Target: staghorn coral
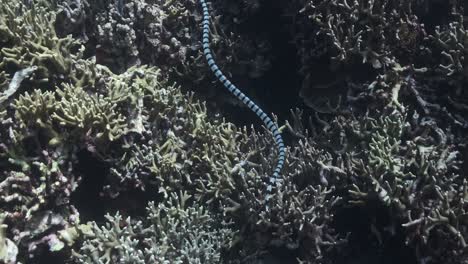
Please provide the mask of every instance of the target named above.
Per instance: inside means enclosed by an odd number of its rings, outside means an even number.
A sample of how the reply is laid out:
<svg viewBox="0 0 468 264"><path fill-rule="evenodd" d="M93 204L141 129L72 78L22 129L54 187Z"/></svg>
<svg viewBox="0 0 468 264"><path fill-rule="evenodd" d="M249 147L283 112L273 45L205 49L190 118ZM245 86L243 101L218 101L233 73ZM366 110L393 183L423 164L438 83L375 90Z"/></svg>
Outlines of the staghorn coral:
<svg viewBox="0 0 468 264"><path fill-rule="evenodd" d="M297 34L295 41L298 46L299 56L303 56L302 71L305 74L309 72L307 68L308 61L313 58L308 51L308 43L326 39L327 45L320 45L321 50L317 50L311 55L318 57L327 53L330 54L332 62L336 64L349 63L357 57L365 63L370 63L374 68L378 69L386 66L389 58L396 56L415 56L418 52L418 47L426 34L424 28L417 15L425 4L420 1L382 1L366 0L349 2L340 0L310 1L299 0L290 6L290 15L296 17L297 25L304 34ZM309 27L315 29L310 33L304 33Z"/></svg>
<svg viewBox="0 0 468 264"><path fill-rule="evenodd" d="M451 120L455 124L460 127L468 128L468 121L464 114L468 108L468 93L465 88L467 83L468 70L467 69L467 47L468 33L465 18L461 13L455 13L456 18L446 25L436 26L434 33L428 36L428 41L432 43L431 54L435 59L429 75L422 80L416 78L414 88L421 92L418 99L422 107L433 115L440 115ZM442 105L447 105L446 110Z"/></svg>
<svg viewBox="0 0 468 264"><path fill-rule="evenodd" d="M121 140L122 147L109 152L102 158L113 162L110 167L109 184L105 188L108 196L117 197L123 192L136 188L143 190L158 190L167 197L173 192L183 190L190 191L199 202L208 203L210 210L223 213L244 231L240 234L244 240L252 241L257 248L264 248L270 246L304 249L303 257L309 259L323 255L322 250L336 246L343 242L342 238L338 238L330 226L333 217L332 208L340 199L319 186L299 190L293 178L297 173L295 167L287 169L285 179L286 185L277 200L273 198L272 217L264 211L265 183L272 165L269 160L277 156L267 147L272 139L257 132L248 133L246 129L239 129L223 120L209 118L205 104L197 101L191 96L184 96L176 87L162 86L155 81L156 75L152 76L147 73L140 76L140 83L145 82L146 91L142 104L142 128L139 132L123 136ZM246 245L242 249L245 258L260 253ZM302 230L311 230L305 235L298 235ZM305 215L300 221L296 219L298 215ZM309 244L315 245L312 249L306 249ZM296 159L301 159L298 153ZM322 226L317 230L316 225Z"/></svg>
<svg viewBox="0 0 468 264"><path fill-rule="evenodd" d="M328 154L333 162L325 167L330 172L317 174L324 175L318 179L323 183L334 186L340 194L342 190L348 193L342 196L343 203L334 208L338 211L343 209L342 205L346 204L369 209L376 203L386 211L390 219L384 226L375 225L375 239L382 243L382 237L395 236L396 232L403 232L407 244L416 249L418 260L430 263L438 263L443 259L449 259L451 263L463 263L467 260L462 252L466 247L465 240L467 236L464 217L466 208L463 199L467 183L460 171L461 159L459 151L454 144L456 139L450 131L441 129L436 120L421 116L416 112L409 114L407 108L402 105L396 106L383 108L383 112L369 113L359 119L339 117L330 122L323 122L323 133L314 129L316 135L314 141L321 142L322 147L332 151ZM302 126L296 124L293 129L299 136ZM377 218L375 212L367 212Z"/></svg>
<svg viewBox="0 0 468 264"><path fill-rule="evenodd" d="M49 114L53 106L48 104L54 99L49 91L41 94L37 91L31 98L23 97L24 106L20 111L10 103L17 99L24 89L32 85L53 84L58 84L62 81L67 80L85 84L77 67L73 67L68 64L76 58L78 66L84 61L65 50L76 44L71 38L58 39L51 27L54 15L38 4L30 9L18 1L1 4L0 10L2 14L0 22L5 37L0 50L1 56L2 86L0 101L3 116L2 120L1 147L0 155L2 172L0 178L1 203L6 225L5 236L17 246L19 251L17 257L19 261L32 257L45 245L51 250L59 250L61 246L56 237L56 230L64 228L78 219L78 212L69 203L70 196L77 186L79 179L71 171L73 160L73 148L59 144L49 144L52 137L59 134L51 129L45 120L49 120ZM72 70L76 73L62 79L63 74L69 74ZM74 57L65 59L64 55ZM36 111L27 113L26 109Z"/></svg>
<svg viewBox="0 0 468 264"><path fill-rule="evenodd" d="M66 159L53 156L61 153L57 150L49 158L43 150L42 160L31 161L19 160L22 157L10 158L11 163L21 165L23 171L11 171L2 173L1 180L2 208L5 212L6 223L8 223L8 236L18 246L20 254L18 258L23 260L29 253L29 258L33 257L44 246L48 246L50 251L60 250L62 243L58 240L56 231L67 227L79 219L77 210L69 204L70 195L77 186L77 180L66 169L69 164Z"/></svg>
<svg viewBox="0 0 468 264"><path fill-rule="evenodd" d="M332 263L333 256L346 242L346 237L337 233L332 226L334 215L334 209L340 202L340 197L334 195L334 189L320 186L308 186L304 188L298 187L298 181L293 178L285 177L283 186L279 187L276 195L271 198L269 212L262 211L261 201L258 200L255 185L248 182L243 183L248 187L241 190L242 195L236 199L228 199L230 206L225 209L235 220L241 231L240 235L244 242L232 250L239 248L239 253L242 261L232 261L232 263L242 263L246 260L263 255L266 249L285 249L295 253L296 257L307 263Z"/></svg>
<svg viewBox="0 0 468 264"><path fill-rule="evenodd" d="M16 43L13 14L2 17L0 45L14 58L21 57L22 51L14 46L31 45L33 52L44 52L45 61L37 60L28 49L23 64L6 63L0 70L0 188L2 209L5 213L3 244L23 262L33 261L43 250L58 251L67 259L71 246L77 250L74 259L90 262L121 261L129 263L156 262L159 257L169 262L183 254L166 251L168 241L159 240L155 234L166 235L192 255L201 255L197 248L205 248L217 260L221 254L210 243L193 245L181 239L176 220L187 219L183 214L196 215L215 227L219 235L222 222L232 222L230 227L237 232L236 237L228 230L230 245L226 250L227 259L234 263L256 263L267 252L286 250L304 263L332 263L353 247L355 231L336 227L343 210L352 210L355 219L365 214L375 221L369 224L371 243L364 245L381 252L389 239L402 235L410 250L414 249L421 263L466 263L466 183L461 162L467 159L459 153L466 141L466 95L461 87L466 80L464 75L464 21L460 16L455 24L449 15L447 24L423 26L412 16L387 31L380 24L370 33L383 32L385 39L370 35L372 41L360 43L383 52L380 68L373 68L371 76L356 80L347 72L338 74L345 80L346 101L326 114L312 118L309 132L297 122L283 126L294 136L289 149L283 177L285 183L273 203L270 213L263 211L265 183L273 168L271 162L277 155L269 148L273 143L268 135L238 127L210 114L204 103L180 92L180 87L168 84L166 76L180 74L191 86L207 73L189 69L198 58L185 59L196 53L187 48L189 41L200 38L194 29L198 27L194 3L176 1L151 5L142 1L56 1L61 5L56 20L51 14L35 20L34 30L42 29L51 40L45 41L20 35ZM100 227L97 223L79 224L79 214L69 196L81 182L77 169L77 151L87 149L96 160L104 161L110 170L105 180L107 194L114 198L138 188L153 198L157 189L167 200L157 206L150 204L146 218L110 216L107 227ZM237 35L223 36L223 32L237 32L237 25L231 25L234 19L246 20L245 14L255 15L259 2L254 0L247 11L237 8L238 3L214 2L217 26L213 29L219 54L229 53L227 61L243 62L244 53L238 58L224 46L237 50L235 43L264 43L256 38L230 43ZM364 55L346 42L339 42L344 51L332 46L320 46L314 56L311 46L317 39L307 35L302 47L306 65L318 55L340 54L342 67L366 64L379 66L375 60L358 63ZM5 14L13 10L17 20L26 25L31 22L23 16L39 16L46 8L56 8L55 3L33 9L30 1L26 6L16 2L6 4ZM192 196L189 204L203 204L205 209L198 214L199 205L182 207L172 196L182 190ZM153 67L127 67L147 58L162 65L160 73ZM332 19L331 33L342 34L350 27ZM87 43L59 41L64 32L79 36ZM55 63L50 56L58 48L71 48L76 57L60 53ZM64 74L55 68L63 56L72 60ZM378 223L378 213L372 209L375 204L388 214L388 222ZM172 221L148 222L148 218L163 219L173 211L180 212ZM97 62L104 62L121 74L114 74L106 67L83 57L93 56L96 50ZM360 12L359 27L375 21ZM83 79L72 70L81 65L89 75ZM362 11L369 1L347 2ZM405 11L397 8L394 15L375 8L386 19ZM428 14L419 4L412 2L418 16ZM257 74L258 65L246 71L243 63L238 72ZM261 58L263 51L252 57L253 50L247 45L245 57ZM326 12L350 11L342 6L328 10L323 6ZM151 40L151 45L139 47L140 39ZM122 205L118 205L122 216L129 211ZM452 1L455 13L460 13L456 1ZM159 48L158 52L147 51L148 46ZM309 68L303 74L318 74ZM59 30L55 39L52 25ZM198 224L196 232L207 228ZM436 56L430 59L424 57L429 53ZM423 43L423 50L413 49ZM311 27L303 27L306 34ZM48 47L36 49L39 44Z"/></svg>
<svg viewBox="0 0 468 264"><path fill-rule="evenodd" d="M9 117L17 122L8 123L11 132L2 143L4 147L2 155L14 169L8 169L3 176L4 209L8 211L7 220L9 224L8 234L20 247L20 259L27 259L26 255L33 256L41 251L46 244L51 251L62 250L64 242L57 238L73 224L79 223L78 213L70 203L69 198L81 180L74 172L77 151L84 147L104 159L111 158L106 152L109 147L108 142L122 142L124 136L129 138L154 134L163 141L162 148L158 150L169 168L161 172L182 175L178 167L172 167L175 151L170 130L158 130L165 126L165 122L173 120L177 134L190 132L189 139L204 138L204 142L194 148L199 152L194 158L203 157L205 152L221 152L222 146L213 146L206 144L219 136L220 132L226 134L226 138L218 140L224 144L234 146L232 130L229 124L214 128L208 123L204 122L207 116L204 105L182 95L176 87L166 86L159 73L152 68L132 68L120 75L113 74L103 66L95 65L93 71L96 77L93 87L84 85L80 82L48 82L51 86L55 84L57 88L44 91L30 86L36 83L37 75L30 76L31 82L15 82L17 87L6 91L3 103L14 102L9 105L3 104L14 114ZM202 187L209 186L210 191L202 200L210 200L218 191L215 186L211 186L210 179L206 178L196 184ZM152 170L153 175L164 178L165 189L170 190L172 182L177 183L178 179ZM223 183L229 167L223 165L216 174L219 179L218 185ZM143 174L131 175L146 184ZM188 124L187 130L181 130L181 124ZM126 182L123 178L121 188L125 189ZM211 161L207 160L202 166L211 165ZM188 114L188 119L184 119L188 110L194 114ZM89 65L93 65L94 61L85 61ZM19 217L25 221L14 221ZM21 196L13 194L21 191ZM111 176L109 180L119 179Z"/></svg>
<svg viewBox="0 0 468 264"><path fill-rule="evenodd" d="M221 263L221 250L232 241L234 233L228 228L214 221L216 218L202 206L192 201L191 196L186 193L173 194L168 199L157 205L152 202L148 204L146 218L140 221L133 220L129 217L125 219L118 213L114 216L106 215L107 221L106 226L99 226L95 223L91 223L91 229L79 250L73 253L73 257L76 263Z"/></svg>
<svg viewBox="0 0 468 264"><path fill-rule="evenodd" d="M3 223L5 216L6 215L2 214L0 216L0 229L1 227L0 234L0 261L7 264L12 263L16 263L16 258L18 253L18 249L16 245L9 239L5 236L5 229L8 227Z"/></svg>
<svg viewBox="0 0 468 264"><path fill-rule="evenodd" d="M301 61L301 73L304 77L300 95L309 106L320 112L335 112L329 105L325 111L319 104L321 97L327 98L326 94L330 93L328 100L337 102L338 106L344 106L346 102L343 98L349 94L360 94L360 96L380 96L395 88L392 84L399 83L403 94L408 96L405 100L416 100L428 115L441 115L452 120L462 126L466 126L466 121L459 115L466 107L466 94L462 88L466 82L464 66L466 32L461 1L452 1L444 3L437 1L335 1L306 1L298 0L286 5L286 14L292 17L293 38ZM380 94L369 94L367 87L374 89L378 81ZM441 106L448 104L453 106L452 110L444 111ZM330 66L326 71L316 63L324 63ZM449 89L450 99L445 101L445 93ZM436 20L434 12L438 12Z"/></svg>
<svg viewBox="0 0 468 264"><path fill-rule="evenodd" d="M84 147L94 151L104 151L109 147L108 142L117 141L123 134L140 131L141 119L141 99L148 85L153 85L160 80L156 77L152 79L153 83L146 83L144 78L136 78L142 75L153 76L159 74L152 69L129 69L128 73L117 75L112 74L107 68L95 64L93 59L86 60L82 58L82 49L75 55L68 50L79 46L79 42L70 37L58 38L53 28L54 18L53 13L38 5L26 6L18 2L9 2L2 5L2 29L10 35L2 45L2 93L0 98L2 119L1 148L0 152L2 171L1 178L2 208L5 212L5 222L8 226L6 234L19 248L18 258L22 260L34 257L47 247L50 251L60 251L64 245L57 237L58 233L79 221L79 214L70 202L70 196L76 189L81 180L74 167L77 162L76 153ZM14 73L13 79L9 77L9 72ZM82 76L81 70L86 71Z"/></svg>
<svg viewBox="0 0 468 264"><path fill-rule="evenodd" d="M202 18L197 1L171 1L162 3L139 0L135 1L96 1L71 1L59 1L57 8L60 20L58 24L63 35L73 33L76 37L98 44L89 48L96 51L97 62L108 66L112 71L120 73L129 67L144 64L152 65L161 69L163 75L170 76L171 80L182 84L189 89L197 90L207 97L212 97L217 94L211 85L207 85L209 73L204 66L200 42L193 41L200 38L201 32L199 28ZM243 20L238 10L250 9L237 3L231 3L227 5L219 3L222 8L214 8L214 12L226 11L223 16L217 15L213 16L214 24L214 53L219 56L220 65L225 65L233 75L257 78L263 75L271 66L270 46L264 36L257 34L254 38L236 34L237 24L231 22Z"/></svg>
<svg viewBox="0 0 468 264"><path fill-rule="evenodd" d="M38 90L20 95L11 107L15 114L16 123L12 127L12 140L5 142L3 155L10 164L21 169L21 173L12 170L4 175L2 193L5 200L3 208L8 211L8 220L12 221L18 217L30 223L19 221L9 227L9 232L15 234L14 241L20 243L22 257L26 246L31 254L40 249L42 244L49 244L50 250L61 250L63 243L57 238L57 234L79 220L77 213L69 199L81 179L74 172L74 165L77 161L76 154L83 146L103 158L109 146L107 142L119 141L121 137L129 133L138 134L142 133L142 123L148 116L139 97L146 98L145 103L154 105L154 91L159 91L163 98L167 91L164 87L164 82L153 68L133 68L121 75L114 75L103 67L97 66L99 75L99 86L94 88L94 92L85 92L82 88L66 84L54 91L42 92ZM38 228L47 220L54 222L46 227ZM49 207L54 208L53 212L44 209ZM154 109L152 113L157 114L159 109ZM19 192L23 195L14 194Z"/></svg>
<svg viewBox="0 0 468 264"><path fill-rule="evenodd" d="M31 93L27 92L16 99L13 105L18 121L16 132L25 135L29 134L26 129L37 126L47 129L47 134L51 135L50 140L66 140L65 137L95 145L115 141L123 135L136 130L140 130L141 106L139 97L144 95L146 86L155 85L162 88L165 82L160 82L159 73L152 68L133 68L121 75L114 75L105 67L96 65L99 85L86 90L80 86L65 84L53 91L45 91L35 90ZM152 83L146 83L150 78ZM91 137L93 142L88 142ZM138 76L148 76L144 78Z"/></svg>
<svg viewBox="0 0 468 264"><path fill-rule="evenodd" d="M194 99L192 95L183 95L176 86L169 86L160 80L159 74L153 74L149 71L140 71L129 85L137 89L143 89L142 98L137 116L139 129L123 137L121 142L123 147L110 152L104 158L114 162L111 168L111 183L108 187L109 193L118 193L118 189L125 189L129 186L144 188L148 184L163 187L162 191L166 193L182 188L206 190L203 200L209 200L221 189L232 189L232 170L239 159L239 150L234 138L244 135L231 124L218 120L210 121L205 104Z"/></svg>
<svg viewBox="0 0 468 264"><path fill-rule="evenodd" d="M68 126L77 128L87 132L90 136L97 140L104 138L112 141L119 137L125 132L126 124L125 119L119 112L114 110L118 104L125 100L128 94L123 93L119 93L120 97L116 98L109 95L105 96L97 94L93 95L88 94L80 88L68 85L64 85L64 90L56 90L60 100L56 104L55 111L51 116L53 120L57 122L62 126L66 127Z"/></svg>
<svg viewBox="0 0 468 264"><path fill-rule="evenodd" d="M457 20L450 23L442 28L437 26L433 35L429 35L429 38L435 42L436 46L441 50L439 53L445 57L445 61L439 64L437 71L444 76L451 76L450 81L454 82L458 89L461 89L461 84L466 83L468 76L466 57L468 50L467 46L468 32L465 27L464 17L459 13ZM453 85L453 83L449 82L449 84Z"/></svg>
<svg viewBox="0 0 468 264"><path fill-rule="evenodd" d="M51 229L59 231L69 227L71 223L79 220L76 210L70 204L69 197L76 188L80 178L75 174L73 165L77 162L76 153L84 147L104 159L109 146L108 142L116 142L129 133L133 135L142 133L142 122L148 118L146 108L155 104L153 93L160 92L163 97L166 92L165 83L155 69L142 67L130 69L122 75L114 75L103 66L96 66L99 85L92 90L65 84L54 91L43 91L37 90L19 96L11 106L17 121L12 127L12 140L5 143L3 156L8 159L9 164L21 168L21 173L12 171L4 176L5 188L1 190L6 200L3 208L8 208L9 220L15 217L22 217L26 220L36 219L30 226L18 221L8 231L18 234L14 240L28 247L31 253L41 248L40 245L46 243L50 244L50 250L60 250L63 246L61 241L57 239L57 232L50 232ZM40 230L34 223L41 223L42 219L49 219L56 223ZM163 109L156 108L149 114L156 114ZM52 207L56 212L43 211L48 207ZM12 194L18 191L24 194L20 196ZM29 231L36 228L35 232Z"/></svg>
<svg viewBox="0 0 468 264"><path fill-rule="evenodd" d="M10 1L1 5L0 12L0 27L2 28L3 42L1 46L0 69L1 71L10 75L19 70L27 68L36 67L33 73L33 77L36 82L41 83L46 82L52 85L62 82L70 81L79 85L91 85L94 77L92 68L89 67L89 62L83 60L83 48L78 41L69 36L62 38L58 37L53 27L55 20L55 14L47 10L38 4L29 9L19 1ZM10 79L7 74L6 80L0 79L0 83Z"/></svg>
<svg viewBox="0 0 468 264"><path fill-rule="evenodd" d="M247 96L227 79L227 78L219 69L212 57L212 52L209 47L210 46L209 29L209 22L210 18L207 5L204 0L200 0L203 10L204 15L203 20L203 40L204 54L208 64L214 74L223 85L246 106L259 117L258 118L262 120L264 124L273 135L279 154L278 160L272 176L270 177L267 189L268 194L266 198L267 206L268 208L268 201L273 194L272 190L276 188L281 182L280 175L279 177L285 158L285 147L284 142L276 124L271 119L264 111Z"/></svg>

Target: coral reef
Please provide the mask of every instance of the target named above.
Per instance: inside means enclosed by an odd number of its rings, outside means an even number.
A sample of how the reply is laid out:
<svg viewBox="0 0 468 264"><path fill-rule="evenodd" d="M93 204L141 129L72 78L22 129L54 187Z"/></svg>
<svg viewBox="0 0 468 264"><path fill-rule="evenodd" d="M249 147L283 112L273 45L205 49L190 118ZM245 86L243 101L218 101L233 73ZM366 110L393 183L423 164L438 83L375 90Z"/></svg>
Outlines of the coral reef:
<svg viewBox="0 0 468 264"><path fill-rule="evenodd" d="M298 0L287 6L286 15L293 17L294 41L301 59L301 73L304 77L302 85L301 95L309 106L318 109L317 100L312 98L322 89L335 90L340 86L348 87L346 92L340 92L342 97L352 94L362 93L360 88L369 85L373 88L377 85L388 93L397 85L402 92L416 99L425 112L431 111L435 114L450 115L446 113L438 113L441 107L433 104L448 104L457 108L467 103L452 98L465 94L460 86L466 85L465 55L466 51L466 32L461 1L452 1L444 3L437 1L356 1L352 2L331 0L321 1L308 1ZM326 77L317 76L317 62L328 64L331 74L321 74ZM452 114L449 118L465 125L467 120ZM446 94L449 89L449 103L438 95ZM414 90L414 85L422 87ZM439 12L437 18L433 17ZM446 23L436 24L440 21Z"/></svg>
<svg viewBox="0 0 468 264"><path fill-rule="evenodd" d="M11 1L7 4L2 5L0 10L2 17L0 21L2 40L1 46L0 69L3 73L13 75L17 70L28 68L35 69L32 73L32 77L38 84L43 83L54 85L58 83L71 81L79 85L85 86L92 83L94 77L93 72L93 68L87 66L90 63L83 60L83 48L78 41L69 36L59 38L53 28L55 21L55 12L46 12L44 7L34 4L34 8L28 9L19 1ZM7 77L3 76L1 83L5 82Z"/></svg>
<svg viewBox="0 0 468 264"><path fill-rule="evenodd" d="M0 263L31 263L52 255L65 263L266 263L268 258L285 263L365 263L366 255L375 254L370 263L397 262L434 264L443 263L468 263L466 241L468 237L466 215L468 156L467 148L468 108L466 53L467 24L462 1L316 0L273 1L214 1L209 5L212 21L213 56L223 69L244 84L263 76L271 68L273 40L249 30L249 23L268 6L280 7L300 64L301 93L294 96L298 103L289 121L274 118L287 143L281 187L271 199L271 209L265 211L266 187L277 156L272 135L268 130L244 127L231 123L213 110L223 108L230 99L206 102L200 98L226 97L214 85L202 57L201 40L201 12L197 1L157 1L17 0L0 3ZM106 207L101 215L84 215L82 208L95 205L83 204L73 197L91 181ZM83 174L81 154L88 153L91 161L106 167L96 175ZM281 87L286 95L290 87Z"/></svg>
<svg viewBox="0 0 468 264"><path fill-rule="evenodd" d="M200 25L202 18L198 2L194 0L188 1L170 1L166 3L142 1L72 1L64 0L57 3L60 29L61 34L70 34L86 40L90 43L95 43L97 62L110 67L113 71L121 72L129 67L144 64L156 65L163 73L171 76L173 80L193 87L193 81L198 82L210 76L204 65L200 44L197 40L201 34ZM236 24L231 22L242 18L238 11L244 9L233 3L229 3L230 8L225 8L230 14L216 15L212 18L216 21L214 25L216 54L221 65L226 65L233 74L256 77L261 76L269 67L268 43L258 35L256 39L243 37L232 32L236 29ZM194 90L207 85L197 85ZM214 93L205 91L206 96ZM217 12L217 8L213 8L213 12ZM241 50L242 53L232 52Z"/></svg>
<svg viewBox="0 0 468 264"><path fill-rule="evenodd" d="M107 221L106 225L101 227L94 223L90 223L90 228L84 236L84 241L79 251L73 253L73 257L79 263L220 263L220 252L232 238L233 231L220 225L210 213L202 206L193 203L191 197L186 193L180 193L179 195L173 194L168 199L156 206L153 202L148 204L146 218L140 221L133 220L129 217L124 219L118 213L114 216L106 215Z"/></svg>

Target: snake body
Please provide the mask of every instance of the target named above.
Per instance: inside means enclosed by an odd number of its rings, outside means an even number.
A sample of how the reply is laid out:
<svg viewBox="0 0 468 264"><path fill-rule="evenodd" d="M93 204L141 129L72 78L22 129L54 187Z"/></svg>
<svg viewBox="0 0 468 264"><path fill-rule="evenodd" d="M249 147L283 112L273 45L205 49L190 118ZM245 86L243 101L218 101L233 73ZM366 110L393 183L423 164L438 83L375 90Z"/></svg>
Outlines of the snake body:
<svg viewBox="0 0 468 264"><path fill-rule="evenodd" d="M202 23L203 27L203 35L202 39L203 51L208 64L208 65L218 80L235 96L241 101L259 117L273 136L279 153L275 169L269 178L269 182L267 186L267 190L266 201L268 210L268 202L271 198L273 194L273 189L278 187L281 182L280 173L284 164L285 158L285 146L277 125L275 124L267 114L248 97L238 89L235 85L231 83L218 67L213 58L210 47L210 37L209 33L210 17L207 4L204 0L200 0L203 11L203 19Z"/></svg>

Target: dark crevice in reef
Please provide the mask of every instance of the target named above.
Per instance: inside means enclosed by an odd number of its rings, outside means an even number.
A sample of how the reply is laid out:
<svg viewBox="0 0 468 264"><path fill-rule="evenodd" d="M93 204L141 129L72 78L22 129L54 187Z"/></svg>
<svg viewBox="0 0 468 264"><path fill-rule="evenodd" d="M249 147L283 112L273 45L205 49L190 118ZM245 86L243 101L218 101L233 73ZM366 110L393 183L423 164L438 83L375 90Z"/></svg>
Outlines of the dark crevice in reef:
<svg viewBox="0 0 468 264"><path fill-rule="evenodd" d="M115 212L119 212L124 216L140 217L146 215L146 206L140 206L148 204L149 201L156 201L161 200L162 194L159 193L155 186L146 186L145 191L130 188L125 191L120 193L119 196L114 199L102 194L104 186L108 184L107 177L109 169L106 163L93 156L92 153L86 150L83 150L78 153L78 163L76 167L77 173L82 176L82 181L77 189L72 195L71 202L79 211L82 222L91 221L104 222L106 213L114 214Z"/></svg>
<svg viewBox="0 0 468 264"><path fill-rule="evenodd" d="M260 258L261 262L259 263L272 263L276 264L285 263L297 263L297 258L299 251L300 250L290 250L284 247L271 247L266 249L269 253L261 257Z"/></svg>
<svg viewBox="0 0 468 264"><path fill-rule="evenodd" d="M434 30L437 25L448 25L453 19L451 9L451 1L441 0L429 0L426 4L422 10L415 10L420 12L420 20L424 25L426 30L429 34L433 34Z"/></svg>
<svg viewBox="0 0 468 264"><path fill-rule="evenodd" d="M256 79L240 80L242 78L234 76L233 82L268 114L273 113L278 116L281 125L285 120L290 118L290 109L300 104L297 97L300 87L300 82L301 78L298 73L299 62L296 50L294 46L291 42L291 36L285 29L285 24L289 23L286 18L282 14L281 6L273 1L264 1L256 14L252 15L240 25L240 34L254 37L259 34L266 36L272 47L273 58L271 68L261 77ZM251 127L252 124L258 131L263 124L254 113L253 113L246 107L238 105L225 105L223 114L227 120L241 126ZM254 93L248 91L255 91Z"/></svg>
<svg viewBox="0 0 468 264"><path fill-rule="evenodd" d="M163 195L155 186L145 186L145 190L135 189L130 189L124 192L121 192L119 196L109 202L109 211L112 213L118 212L125 217L130 216L133 218L144 217L148 214L146 212L147 204L151 201L155 201L156 204L164 200Z"/></svg>
<svg viewBox="0 0 468 264"><path fill-rule="evenodd" d="M43 253L35 259L38 261L33 263L42 264L63 264L69 255L71 253L68 253L64 250L60 252L50 252L49 249L45 248L44 249L41 253Z"/></svg>
<svg viewBox="0 0 468 264"><path fill-rule="evenodd" d="M78 163L76 167L77 173L82 177L82 181L76 191L72 195L71 202L77 209L80 213L80 218L83 223L93 220L99 222L104 220L104 216L107 211L108 200L100 196L100 192L101 192L105 183L105 177L108 173L108 169L105 163L100 161L92 155L92 153L86 150L81 150L78 154Z"/></svg>
<svg viewBox="0 0 468 264"><path fill-rule="evenodd" d="M414 250L405 245L405 240L404 233L401 226L402 223L390 223L391 212L385 207L378 203L370 201L368 205L364 207L352 207L343 209L336 213L334 224L335 230L342 235L349 234L347 246L345 253L336 258L336 264L372 264L376 263L387 264L399 263L400 264L416 264L417 262Z"/></svg>

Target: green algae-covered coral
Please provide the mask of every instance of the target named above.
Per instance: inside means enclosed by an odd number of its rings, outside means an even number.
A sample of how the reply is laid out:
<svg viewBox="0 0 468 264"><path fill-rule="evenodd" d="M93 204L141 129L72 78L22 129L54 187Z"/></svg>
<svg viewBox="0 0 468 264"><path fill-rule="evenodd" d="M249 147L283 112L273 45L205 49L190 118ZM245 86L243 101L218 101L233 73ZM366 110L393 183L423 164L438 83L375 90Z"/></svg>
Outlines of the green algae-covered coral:
<svg viewBox="0 0 468 264"><path fill-rule="evenodd" d="M65 37L58 37L54 29L55 13L50 11L38 4L33 4L31 8L28 8L19 1L10 1L3 3L0 7L0 24L2 39L1 43L0 70L11 75L18 70L34 66L36 68L34 72L35 81L39 83L44 82L48 82L53 85L62 81L71 81L79 85L86 85L93 80L93 70L86 64L90 63L83 60L83 48L78 41L69 36Z"/></svg>
<svg viewBox="0 0 468 264"><path fill-rule="evenodd" d="M13 106L16 111L16 117L18 121L18 131L36 126L46 128L51 136L50 140L55 144L57 140L65 140L67 136L71 139L81 142L87 138L93 138L94 144L114 141L136 127L135 120L142 117L130 115L141 107L137 98L144 95L143 85L132 82L133 76L146 74L146 78L159 75L150 69L141 68L137 70L131 69L121 76L112 74L104 67L95 65L99 72L99 84L91 89L64 83L61 87L57 87L54 91L46 91L36 90L25 93L15 100Z"/></svg>
<svg viewBox="0 0 468 264"><path fill-rule="evenodd" d="M229 245L233 237L233 231L217 222L215 217L205 208L197 203L186 193L179 193L179 195L173 194L165 201L157 205L152 202L148 204L145 218L141 220L134 220L129 217L125 219L118 213L114 216L106 215L107 221L106 226L100 226L94 223L79 250L73 253L74 258L77 263L119 263L123 264L140 263L221 263L221 257L222 249Z"/></svg>

